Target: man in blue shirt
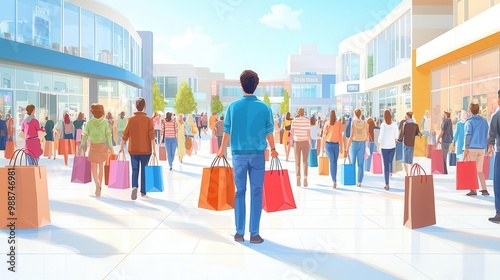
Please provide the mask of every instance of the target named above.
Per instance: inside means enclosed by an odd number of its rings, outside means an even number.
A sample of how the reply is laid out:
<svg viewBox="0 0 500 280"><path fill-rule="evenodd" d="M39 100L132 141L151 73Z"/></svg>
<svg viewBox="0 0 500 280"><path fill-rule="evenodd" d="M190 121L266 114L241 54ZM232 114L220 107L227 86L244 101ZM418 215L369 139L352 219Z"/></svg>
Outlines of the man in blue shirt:
<svg viewBox="0 0 500 280"><path fill-rule="evenodd" d="M245 196L247 183L247 175L249 176L251 193L250 220L249 230L251 243L261 243L265 241L259 236L260 221L262 209L262 192L265 168L264 152L267 147L266 138L271 150L271 155L274 159L279 156L275 148L273 132L274 124L272 112L269 106L253 94L259 82L259 76L253 71L245 69L240 76L240 81L244 97L231 103L227 110L223 127L224 135L218 154L222 158L229 140L233 157L234 179L236 187L235 204L235 215L236 233L233 239L237 242L243 242L244 238L246 214Z"/></svg>
<svg viewBox="0 0 500 280"><path fill-rule="evenodd" d="M481 184L481 192L483 196L488 196L489 194L486 187L485 177L483 171L483 164L488 135L488 123L482 116L478 115L480 109L478 104L473 103L469 105L469 110L472 115L465 122L465 142L464 159L468 157L471 161L475 161L478 177ZM477 195L476 189L471 189L467 196Z"/></svg>
<svg viewBox="0 0 500 280"><path fill-rule="evenodd" d="M495 151L496 149L494 168L494 174L493 183L495 199L495 205L496 213L495 217L489 218L489 221L496 223L500 223L500 108L492 115L491 119L489 131L488 144L489 147L488 152L489 155L493 155L493 147L496 141ZM500 107L500 91L499 89L497 102Z"/></svg>

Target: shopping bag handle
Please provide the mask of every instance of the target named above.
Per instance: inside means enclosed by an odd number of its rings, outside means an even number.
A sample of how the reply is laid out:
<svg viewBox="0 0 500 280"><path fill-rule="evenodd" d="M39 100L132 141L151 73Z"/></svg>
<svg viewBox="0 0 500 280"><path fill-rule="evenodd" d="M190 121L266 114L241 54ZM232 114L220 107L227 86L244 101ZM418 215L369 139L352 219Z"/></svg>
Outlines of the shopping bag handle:
<svg viewBox="0 0 500 280"><path fill-rule="evenodd" d="M150 158L149 163L148 161L148 166L159 166L159 164L157 156L154 153Z"/></svg>
<svg viewBox="0 0 500 280"><path fill-rule="evenodd" d="M462 161L464 162L467 161L471 161L470 155L468 154L467 156L463 157Z"/></svg>
<svg viewBox="0 0 500 280"><path fill-rule="evenodd" d="M284 170L280 161L279 158L274 158L274 156L271 160L270 165L270 170L272 175L273 171L277 171L279 176L284 174Z"/></svg>
<svg viewBox="0 0 500 280"><path fill-rule="evenodd" d="M122 156L123 160L121 160L122 161L126 161L126 157L124 151L119 152L117 155L117 159L115 160L120 161L120 157L120 153Z"/></svg>
<svg viewBox="0 0 500 280"><path fill-rule="evenodd" d="M411 167L410 172L410 176L421 176L421 183L423 182L423 178L425 177L427 183L427 175L425 169L420 165L416 163Z"/></svg>
<svg viewBox="0 0 500 280"><path fill-rule="evenodd" d="M211 172L212 172L214 167L219 166L219 163L222 158L223 161L223 167L225 167L229 170L231 167L225 156L219 157L220 156L216 156L213 161L211 165Z"/></svg>
<svg viewBox="0 0 500 280"><path fill-rule="evenodd" d="M9 162L9 166L12 166L14 169L16 166L17 160L19 157L19 166L22 166L22 161L24 156L25 158L25 166L29 166L28 161L28 157L30 157L34 165L35 168L36 166L39 172L39 177L42 178L41 173L40 167L38 163L38 160L32 155L30 151L24 148L22 149L17 149L14 153ZM14 160L13 165L12 164L12 160Z"/></svg>
<svg viewBox="0 0 500 280"><path fill-rule="evenodd" d="M352 163L350 157L350 155L346 155L348 156L344 158L344 164L346 164L346 159L350 160L349 161L349 165L350 164Z"/></svg>

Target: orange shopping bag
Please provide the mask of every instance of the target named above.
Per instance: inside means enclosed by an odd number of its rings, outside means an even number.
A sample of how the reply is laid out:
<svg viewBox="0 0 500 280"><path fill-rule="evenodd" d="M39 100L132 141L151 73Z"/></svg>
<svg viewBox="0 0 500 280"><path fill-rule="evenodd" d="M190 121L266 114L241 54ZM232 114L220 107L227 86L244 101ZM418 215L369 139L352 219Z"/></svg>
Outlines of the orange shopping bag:
<svg viewBox="0 0 500 280"><path fill-rule="evenodd" d="M12 226L11 222L14 222L15 228L38 228L50 224L50 214L47 184L47 175L45 166L39 166L37 160L32 158L35 166L22 165L24 160L26 164L28 155L25 149L20 149L15 151L9 165L5 167L0 167L0 178L6 194L0 195L0 205L3 205L0 210L0 219L2 228L9 228ZM11 218L16 218L16 220L11 220Z"/></svg>
<svg viewBox="0 0 500 280"><path fill-rule="evenodd" d="M234 172L225 157L216 157L213 161L210 167L203 168L201 186L198 207L210 210L217 210L215 211L234 209L235 191ZM222 158L223 162L223 166L218 166L219 162Z"/></svg>
<svg viewBox="0 0 500 280"><path fill-rule="evenodd" d="M11 159L15 149L15 142L11 141L7 141L4 153L4 157L7 159Z"/></svg>

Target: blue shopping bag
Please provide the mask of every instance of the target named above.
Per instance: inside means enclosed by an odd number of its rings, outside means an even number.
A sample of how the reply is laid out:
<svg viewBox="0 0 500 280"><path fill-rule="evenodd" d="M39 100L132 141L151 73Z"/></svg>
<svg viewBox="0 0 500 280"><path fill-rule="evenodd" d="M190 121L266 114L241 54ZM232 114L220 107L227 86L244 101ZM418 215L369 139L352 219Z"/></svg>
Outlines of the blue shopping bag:
<svg viewBox="0 0 500 280"><path fill-rule="evenodd" d="M368 172L372 171L371 170L371 166L372 156L376 149L375 143L373 142L369 142L369 150L370 152L368 158L365 159L364 164L364 170Z"/></svg>
<svg viewBox="0 0 500 280"><path fill-rule="evenodd" d="M401 161L403 158L403 142L396 142L396 157L395 155L396 161Z"/></svg>
<svg viewBox="0 0 500 280"><path fill-rule="evenodd" d="M449 166L456 166L457 161L457 157L456 153L450 153L449 156Z"/></svg>
<svg viewBox="0 0 500 280"><path fill-rule="evenodd" d="M311 167L318 167L318 160L317 153L317 149L310 149L308 159L308 166Z"/></svg>
<svg viewBox="0 0 500 280"><path fill-rule="evenodd" d="M341 170L340 179L342 185L356 185L356 177L355 166L351 161L349 156L346 158L344 158L344 162L341 166ZM349 160L349 164L345 164L347 158Z"/></svg>
<svg viewBox="0 0 500 280"><path fill-rule="evenodd" d="M489 173L488 180L493 180L494 174L494 170L495 156L490 156L490 158Z"/></svg>
<svg viewBox="0 0 500 280"><path fill-rule="evenodd" d="M148 166L145 167L145 174L146 192L163 192L164 189L163 178L162 166L159 165L158 160L156 156L152 156L149 163L148 162Z"/></svg>

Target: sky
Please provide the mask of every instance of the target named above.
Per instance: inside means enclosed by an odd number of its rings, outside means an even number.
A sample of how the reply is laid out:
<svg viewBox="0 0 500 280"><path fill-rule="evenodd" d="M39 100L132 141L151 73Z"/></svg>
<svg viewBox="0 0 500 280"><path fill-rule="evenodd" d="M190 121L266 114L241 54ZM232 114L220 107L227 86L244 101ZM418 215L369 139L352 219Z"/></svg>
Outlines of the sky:
<svg viewBox="0 0 500 280"><path fill-rule="evenodd" d="M208 67L211 71L225 73L227 79L236 79L244 69L251 69L259 73L260 80L271 80L285 78L289 55L298 53L301 45L317 45L320 54L337 54L338 44L348 37L371 28L382 19L402 1L400 0L245 0L139 0L133 1L113 0L99 0L128 18L137 31L153 31L154 41L154 64L165 63L191 64L197 67Z"/></svg>

